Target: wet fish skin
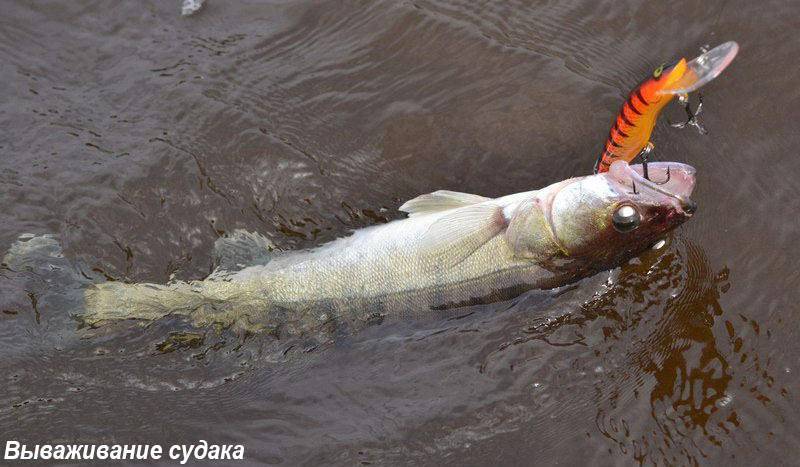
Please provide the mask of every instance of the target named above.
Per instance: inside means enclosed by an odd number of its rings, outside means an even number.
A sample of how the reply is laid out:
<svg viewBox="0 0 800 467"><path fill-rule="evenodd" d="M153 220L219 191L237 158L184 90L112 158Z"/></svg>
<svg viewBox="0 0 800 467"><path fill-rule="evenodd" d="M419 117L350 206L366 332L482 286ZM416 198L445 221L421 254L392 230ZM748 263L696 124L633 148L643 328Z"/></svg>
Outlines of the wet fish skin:
<svg viewBox="0 0 800 467"><path fill-rule="evenodd" d="M426 310L480 301L502 290L511 291L560 286L614 265L647 247L691 216L668 193L670 189L687 199L694 186L693 168L673 163L671 180L661 192L631 188L638 172L626 164L619 170L561 181L540 190L519 193L493 199L463 193L440 191L418 197L399 208L409 214L408 218L367 228L309 251L281 253L265 264L252 265L236 271L221 269L205 280L162 285L107 282L87 288L85 321L94 325L110 320L125 319L155 320L167 314L184 315L200 326L218 323L254 330L282 328L286 333L304 333L333 320L359 325L376 315L392 314L405 309ZM614 211L622 204L634 206L642 218L638 229L622 233L611 224Z"/></svg>

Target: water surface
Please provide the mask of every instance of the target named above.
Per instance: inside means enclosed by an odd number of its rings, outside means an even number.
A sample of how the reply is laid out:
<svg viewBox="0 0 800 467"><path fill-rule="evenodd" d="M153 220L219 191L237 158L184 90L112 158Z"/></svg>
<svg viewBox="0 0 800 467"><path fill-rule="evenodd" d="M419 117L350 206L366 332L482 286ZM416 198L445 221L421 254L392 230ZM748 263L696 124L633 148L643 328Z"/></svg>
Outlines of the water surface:
<svg viewBox="0 0 800 467"><path fill-rule="evenodd" d="M197 15L181 18L179 2L5 2L0 20L0 253L22 233L55 233L69 262L83 264L87 275L128 282L202 278L212 270L211 246L218 237L239 228L263 233L284 249L311 247L369 225L401 217L396 207L416 195L442 188L495 196L536 188L590 171L626 92L661 63L731 39L740 42L740 55L722 76L704 88L707 137L659 123L654 134L657 158L690 163L698 168L697 215L672 237L667 247L556 293L531 293L509 302L466 309L455 316L423 316L373 327L322 346L302 341L278 349L268 336L240 336L201 329L201 339L176 347L159 346L175 331L193 331L174 319L143 328L129 323L89 331L72 319L74 293L43 277L0 268L0 433L22 442L243 443L250 463L302 464L415 463L428 464L792 464L798 452L799 310L800 160L797 156L800 88L796 85L800 5L791 2L691 1L300 1L227 2L210 0ZM666 115L677 120L683 112L672 106Z"/></svg>

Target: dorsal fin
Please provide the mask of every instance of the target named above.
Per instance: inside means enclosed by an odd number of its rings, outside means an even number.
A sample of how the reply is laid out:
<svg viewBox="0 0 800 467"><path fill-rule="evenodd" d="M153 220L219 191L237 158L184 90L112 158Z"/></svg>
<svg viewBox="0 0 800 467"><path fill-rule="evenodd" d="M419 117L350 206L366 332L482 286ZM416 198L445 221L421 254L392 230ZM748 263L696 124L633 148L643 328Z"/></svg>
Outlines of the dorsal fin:
<svg viewBox="0 0 800 467"><path fill-rule="evenodd" d="M506 228L507 224L501 207L495 204L485 203L462 207L446 214L432 223L420 240L421 253L435 256L437 262L446 267L453 266L463 261Z"/></svg>
<svg viewBox="0 0 800 467"><path fill-rule="evenodd" d="M463 207L480 203L491 199L482 196L466 193L444 190L440 190L419 196L404 203L398 210L408 213L409 217Z"/></svg>
<svg viewBox="0 0 800 467"><path fill-rule="evenodd" d="M238 229L222 237L218 238L215 242L212 256L218 272L222 271L229 272L239 270L245 267L260 264L266 264L270 260L275 247L270 240L260 234Z"/></svg>

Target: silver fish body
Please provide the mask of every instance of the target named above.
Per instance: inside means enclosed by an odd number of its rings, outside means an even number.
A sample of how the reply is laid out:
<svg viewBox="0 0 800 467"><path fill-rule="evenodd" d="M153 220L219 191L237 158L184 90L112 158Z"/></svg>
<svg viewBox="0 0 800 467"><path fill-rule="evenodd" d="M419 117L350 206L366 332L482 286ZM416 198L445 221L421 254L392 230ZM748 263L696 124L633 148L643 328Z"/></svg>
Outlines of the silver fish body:
<svg viewBox="0 0 800 467"><path fill-rule="evenodd" d="M267 263L248 266L235 271L222 268L204 280L163 285L108 282L91 286L86 292L86 321L92 324L118 319L155 320L167 314L185 315L197 325L218 323L251 329L276 329L298 335L335 320L358 326L375 318L415 310L443 309L506 297L533 288L550 288L563 285L601 269L611 267L648 246L692 215L685 207L694 185L694 169L678 163L662 163L669 178L662 186L641 178L641 168L620 163L607 173L570 179L536 190L492 199L470 194L440 191L418 197L399 208L409 214L408 218L367 228L309 251L279 253ZM632 206L639 217L637 228L623 232L613 223L614 214L622 206ZM660 164L651 164L651 173L659 172Z"/></svg>

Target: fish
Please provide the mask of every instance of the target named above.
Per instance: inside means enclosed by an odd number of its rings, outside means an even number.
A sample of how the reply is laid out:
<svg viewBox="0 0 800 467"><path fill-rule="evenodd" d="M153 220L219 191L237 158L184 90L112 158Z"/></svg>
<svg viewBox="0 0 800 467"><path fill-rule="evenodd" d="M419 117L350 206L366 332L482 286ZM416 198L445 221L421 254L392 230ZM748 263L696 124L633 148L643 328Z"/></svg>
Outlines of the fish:
<svg viewBox="0 0 800 467"><path fill-rule="evenodd" d="M696 90L718 76L731 62L738 52L738 44L732 40L724 43L688 62L684 57L671 65L663 64L656 68L653 73L632 90L618 112L600 155L595 163L594 172L599 173L607 171L615 160L630 162L641 154L647 155L653 147L650 138L660 113L676 96L680 96L682 101L686 101L688 93ZM687 108L687 112L692 119L692 113Z"/></svg>
<svg viewBox="0 0 800 467"><path fill-rule="evenodd" d="M91 284L85 291L85 310L81 318L85 325L96 327L119 320L153 321L169 315L186 319L196 326L216 326L286 336L306 335L339 325L353 330L414 309L425 313L511 298L531 289L553 289L618 265L645 250L692 216L697 207L690 197L695 184L695 169L682 163L651 163L651 172L662 175L658 182L643 178L642 167L617 160L608 172L564 180L540 189L493 198L472 194L442 190L418 196L399 207L408 217L358 230L347 236L309 250L280 252L262 235L242 231L218 240L214 250L220 266L206 279L165 284L109 282Z"/></svg>

